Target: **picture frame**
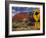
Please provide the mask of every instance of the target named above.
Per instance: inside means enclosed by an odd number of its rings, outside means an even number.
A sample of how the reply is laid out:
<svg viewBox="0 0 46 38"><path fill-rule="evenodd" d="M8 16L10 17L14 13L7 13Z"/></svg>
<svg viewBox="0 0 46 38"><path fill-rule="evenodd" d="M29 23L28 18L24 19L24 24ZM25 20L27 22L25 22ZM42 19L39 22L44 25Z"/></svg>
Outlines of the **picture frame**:
<svg viewBox="0 0 46 38"><path fill-rule="evenodd" d="M6 37L39 36L39 35L45 35L45 3L42 3L43 2L5 1L5 35ZM11 20L12 20L12 16L11 15L13 14L13 17L15 13L14 14L12 13L12 9L14 9L18 11L15 11L16 12L18 13L18 12L23 12L23 10L24 10L24 13L25 11L28 8L28 10L26 12L28 11L29 12L29 6L31 11L31 8L36 10L37 9L40 8L40 19L41 21L39 21L40 24L39 25L41 26L39 28L40 28L40 30L38 29L37 30L34 28L33 31L32 30L31 31L29 30L29 31L28 30L27 31L24 31L23 30L21 31L21 30L17 30L17 31L16 30L12 30L12 24L11 23L13 22ZM20 11L20 8L22 8L21 11ZM25 7L25 10L24 10ZM34 11L33 12L35 13ZM15 19L15 17L14 18ZM33 7L33 8L32 8ZM18 8L19 8L19 9ZM18 9L18 10L17 10ZM22 10L23 9L23 10ZM13 10L14 11L14 10ZM19 10L19 11L18 10ZM20 17L19 17L20 18ZM35 17L34 18L35 18ZM24 20L25 21L25 20ZM36 20L37 21L37 20ZM19 22L20 23L20 22ZM38 24L38 23L37 24ZM37 26L36 26L37 27ZM35 30L34 30L35 29ZM12 30L12 31L11 30Z"/></svg>

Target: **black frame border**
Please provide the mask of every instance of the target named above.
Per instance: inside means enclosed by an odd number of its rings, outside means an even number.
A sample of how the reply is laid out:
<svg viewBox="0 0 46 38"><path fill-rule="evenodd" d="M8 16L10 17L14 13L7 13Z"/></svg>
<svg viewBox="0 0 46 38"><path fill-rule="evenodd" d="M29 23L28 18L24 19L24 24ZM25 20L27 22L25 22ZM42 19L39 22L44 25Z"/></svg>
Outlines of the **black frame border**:
<svg viewBox="0 0 46 38"><path fill-rule="evenodd" d="M19 1L5 1L5 37L19 37L30 36L34 36L45 35L45 3L39 2L31 2ZM8 25L9 17L9 12L8 14L9 10L8 12L9 6L8 8L10 2L11 3L16 3L14 2L19 3L23 3L24 5L24 3L28 4L32 4L43 5L43 33L32 34L28 34L16 35L9 35L11 36L8 35L9 31L8 29L9 23Z"/></svg>

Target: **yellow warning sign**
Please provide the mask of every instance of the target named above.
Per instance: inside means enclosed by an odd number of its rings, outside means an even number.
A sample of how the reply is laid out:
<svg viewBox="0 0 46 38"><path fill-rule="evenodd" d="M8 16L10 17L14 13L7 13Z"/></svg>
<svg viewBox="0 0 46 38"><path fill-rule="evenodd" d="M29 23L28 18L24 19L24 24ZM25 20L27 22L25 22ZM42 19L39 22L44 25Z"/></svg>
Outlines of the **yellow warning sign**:
<svg viewBox="0 0 46 38"><path fill-rule="evenodd" d="M34 10L33 9L34 13L33 16L36 22L37 21L40 19L40 10L38 9Z"/></svg>

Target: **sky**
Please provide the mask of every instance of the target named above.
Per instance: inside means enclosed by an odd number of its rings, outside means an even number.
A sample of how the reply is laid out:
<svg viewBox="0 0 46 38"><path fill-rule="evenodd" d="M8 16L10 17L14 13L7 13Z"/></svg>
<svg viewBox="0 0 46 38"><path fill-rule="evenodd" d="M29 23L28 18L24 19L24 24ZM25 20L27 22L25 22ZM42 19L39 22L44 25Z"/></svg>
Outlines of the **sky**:
<svg viewBox="0 0 46 38"><path fill-rule="evenodd" d="M29 12L27 13L32 12L33 8L35 10L37 8L25 7L12 7L12 16L16 15L16 13L21 13L19 12L23 13L21 12L25 13L23 12Z"/></svg>

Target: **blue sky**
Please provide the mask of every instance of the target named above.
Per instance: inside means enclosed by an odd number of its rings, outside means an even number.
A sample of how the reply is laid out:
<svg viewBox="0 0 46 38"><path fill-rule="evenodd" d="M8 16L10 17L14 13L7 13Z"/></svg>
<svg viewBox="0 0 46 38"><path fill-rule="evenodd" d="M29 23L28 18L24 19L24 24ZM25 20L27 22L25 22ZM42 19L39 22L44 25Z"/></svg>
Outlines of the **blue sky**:
<svg viewBox="0 0 46 38"><path fill-rule="evenodd" d="M17 14L15 13L26 12L32 12L33 8L35 10L37 8L25 7L12 7L12 14L13 16Z"/></svg>

